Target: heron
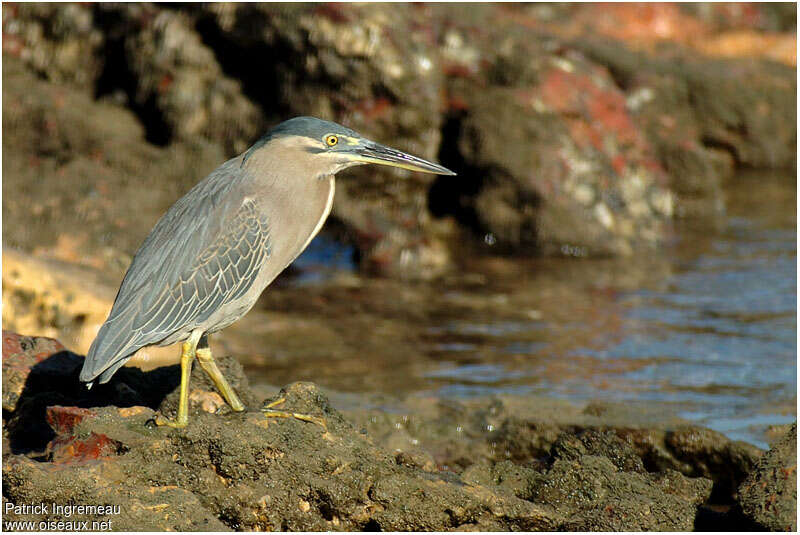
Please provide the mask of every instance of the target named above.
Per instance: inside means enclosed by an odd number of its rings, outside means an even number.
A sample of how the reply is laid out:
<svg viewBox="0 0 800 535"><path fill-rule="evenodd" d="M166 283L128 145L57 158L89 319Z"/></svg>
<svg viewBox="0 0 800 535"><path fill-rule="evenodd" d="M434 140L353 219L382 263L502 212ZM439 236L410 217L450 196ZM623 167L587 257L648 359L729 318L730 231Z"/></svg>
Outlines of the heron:
<svg viewBox="0 0 800 535"><path fill-rule="evenodd" d="M263 290L300 255L320 230L332 210L336 172L362 164L378 164L427 173L450 175L456 174L442 166L374 142L337 123L310 117L295 117L272 128L246 151L222 164L171 206L156 224L138 250L126 272L109 315L89 349L79 377L90 389L93 382L106 383L138 350L146 346L181 344L181 377L177 414L174 420L158 414L155 424L179 428L188 425L189 378L195 357L233 411L245 411L245 407L215 363L207 338L238 320L252 308Z"/></svg>

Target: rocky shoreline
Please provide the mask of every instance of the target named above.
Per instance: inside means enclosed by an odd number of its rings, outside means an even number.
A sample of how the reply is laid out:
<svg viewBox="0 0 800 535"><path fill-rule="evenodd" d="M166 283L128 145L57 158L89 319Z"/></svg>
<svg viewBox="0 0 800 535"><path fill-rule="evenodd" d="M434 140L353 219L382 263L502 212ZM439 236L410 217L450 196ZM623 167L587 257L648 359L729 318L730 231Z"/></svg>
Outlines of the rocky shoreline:
<svg viewBox="0 0 800 535"><path fill-rule="evenodd" d="M157 411L173 412L177 397L177 367L167 367L148 372L123 367L112 382L87 392L78 384L77 375L82 359L53 340L3 332L3 501L15 504L91 504L120 505L120 513L90 519L112 520L114 530L645 530L796 529L796 425L767 454L744 442L734 442L711 430L678 422L647 422L647 416L597 402L581 407L554 400L502 398L469 401L409 400L402 410L391 410L389 398L351 402L333 392L331 398L312 383L293 383L279 391L288 410L324 418L326 427L293 419L267 420L257 407L279 396L250 388L240 366L232 359L220 359L221 366L250 409L242 414L231 413L197 368L193 373L191 424L184 430L153 428L145 424ZM11 514L3 520L69 521L63 514Z"/></svg>
<svg viewBox="0 0 800 535"><path fill-rule="evenodd" d="M767 452L704 428L606 403L575 404L544 398L497 397L467 401L343 394L296 382L283 387L287 407L326 419L327 428L291 419L268 422L258 408L280 389L250 386L236 360L220 359L250 410L232 415L202 376L193 378L191 426L183 430L151 429L144 424L157 411L174 411L178 375L175 368L122 369L111 383L85 392L76 379L83 357L64 348L87 349L138 246L164 210L207 173L254 142L267 128L294 115L315 115L345 124L376 140L439 162L459 172L456 179L371 168L342 173L326 234L339 245L351 247L359 270L393 283L406 279L438 281L464 271L462 263L482 255L620 258L621 273L663 268L646 262L672 240L676 219L709 226L726 208L726 186L739 170L796 168L796 6L792 4L469 4L207 4L3 4L3 496L4 520L55 522L89 518L5 508L7 504L120 505L120 511L100 517L116 530L700 530L751 529L796 530L796 425ZM268 355L298 354L311 335L331 358L340 339L325 322L330 302L346 302L355 317L369 304L354 298L360 283L354 280L331 291L268 295L244 322L286 342ZM138 363L146 368L175 361L169 348L147 352ZM236 354L263 354L260 337L239 337ZM393 308L389 315L419 314L424 292ZM366 354L382 352L397 338L376 337ZM386 362L423 354L401 347ZM257 315L276 303L292 314ZM346 325L355 332L372 319Z"/></svg>
<svg viewBox="0 0 800 535"><path fill-rule="evenodd" d="M4 4L4 200L4 213L9 221L26 221L33 211L39 220L4 230L4 244L27 251L35 247L61 257L77 256L86 264L122 269L158 216L181 194L226 159L243 151L271 126L294 115L313 115L343 123L374 139L442 163L458 172L457 178L358 168L340 177L328 232L355 247L363 271L405 278L433 278L454 269L466 243L470 251L559 256L629 256L655 250L669 239L672 219L712 214L725 209L724 182L738 168L793 169L796 163L796 58L778 51L795 48L796 15L791 5L761 4L738 9L725 5L471 5L269 4L168 5L164 4ZM58 232L53 232L51 214L59 214Z"/></svg>

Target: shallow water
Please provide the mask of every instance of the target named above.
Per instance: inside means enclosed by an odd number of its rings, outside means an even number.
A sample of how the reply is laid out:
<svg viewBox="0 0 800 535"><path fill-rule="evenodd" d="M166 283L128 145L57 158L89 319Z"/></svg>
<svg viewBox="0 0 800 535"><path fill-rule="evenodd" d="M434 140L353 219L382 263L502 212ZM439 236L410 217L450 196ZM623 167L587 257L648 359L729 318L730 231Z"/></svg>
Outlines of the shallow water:
<svg viewBox="0 0 800 535"><path fill-rule="evenodd" d="M591 399L662 405L666 411L765 448L767 427L796 420L796 196L794 179L768 174L738 175L727 190L726 215L676 224L674 238L662 251L628 259L605 260L567 259L511 260L495 258L476 259L466 263L462 274L434 284L408 283L359 278L351 274L350 252L319 238L298 261L302 275L264 294L263 309L283 315L284 323L255 337L259 345L229 345L249 365L251 382L281 383L308 379L337 390L454 397L484 396L499 393L546 395L573 400ZM256 318L245 327L252 336Z"/></svg>

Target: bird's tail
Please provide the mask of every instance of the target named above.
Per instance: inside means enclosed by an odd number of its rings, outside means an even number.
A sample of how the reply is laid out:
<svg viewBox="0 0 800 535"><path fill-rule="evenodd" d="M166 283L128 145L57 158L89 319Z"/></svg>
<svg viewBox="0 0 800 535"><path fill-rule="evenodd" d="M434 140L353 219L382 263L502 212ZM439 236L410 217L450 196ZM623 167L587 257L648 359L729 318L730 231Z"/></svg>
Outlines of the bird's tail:
<svg viewBox="0 0 800 535"><path fill-rule="evenodd" d="M101 384L106 383L121 366L125 364L142 345L137 344L136 340L124 335L124 333L130 333L130 330L111 325L113 321L107 320L100 329L97 336L91 345L87 354L78 379L87 384L87 388L91 388L94 380L98 379Z"/></svg>

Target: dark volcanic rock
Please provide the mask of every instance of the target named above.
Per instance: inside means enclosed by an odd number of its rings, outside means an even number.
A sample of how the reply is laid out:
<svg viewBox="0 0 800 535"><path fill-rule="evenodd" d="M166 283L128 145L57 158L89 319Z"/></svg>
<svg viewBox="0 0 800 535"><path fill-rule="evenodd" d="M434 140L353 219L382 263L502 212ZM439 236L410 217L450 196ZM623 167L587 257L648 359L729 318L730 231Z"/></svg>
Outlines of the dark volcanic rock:
<svg viewBox="0 0 800 535"><path fill-rule="evenodd" d="M578 434L566 433L559 436L551 451L552 459L547 467L519 465L504 460L494 465L473 465L461 475L465 481L497 485L501 488L507 488L517 496L536 503L550 504L567 520L558 529L573 531L609 531L630 530L637 531L664 530L689 531L693 529L697 506L703 503L711 493L712 481L702 478L689 479L672 470L655 473L646 472L636 452L613 433L590 430Z"/></svg>
<svg viewBox="0 0 800 535"><path fill-rule="evenodd" d="M787 434L760 458L755 468L738 489L738 502L744 514L765 530L797 532L797 440L795 423Z"/></svg>
<svg viewBox="0 0 800 535"><path fill-rule="evenodd" d="M710 479L715 483L714 496L724 503L730 502L738 486L752 469L762 453L758 447L739 441L732 441L717 432L702 427L681 425L672 429L654 428L632 428L625 424L612 426L606 423L607 416L585 423L534 421L530 419L511 416L504 420L492 437L497 451L502 451L506 457L520 463L532 462L555 453L566 458L574 459L584 454L592 454L597 434L580 435L586 428L611 430L626 445L620 449L600 441L606 455L618 468L635 471L640 470L639 465L650 472L677 471L689 477L701 477ZM636 453L631 457L631 450Z"/></svg>
<svg viewBox="0 0 800 535"><path fill-rule="evenodd" d="M466 405L440 401L426 417L403 418L404 426L391 423L391 414L371 411L370 426L353 426L312 383L294 383L263 403L284 399L278 409L324 419L325 425L293 418L267 418L234 359L219 358L220 365L250 409L242 414L229 411L196 368L191 381L191 422L185 430L148 426L156 407L168 414L175 410L178 369L174 366L146 373L123 367L110 383L87 392L76 380L81 358L63 350L46 356L41 341L7 333L8 363L29 357L32 367L16 404L4 412L5 455L3 459L4 498L15 503L62 503L119 504L123 512L113 517L114 529L361 530L691 530L711 492L712 481L703 477L688 477L672 469L652 469L637 447L616 429L597 425L599 416L577 413L560 422L543 413L539 422L498 401ZM53 359L69 361L60 380L40 380ZM719 471L720 466L684 454L685 468L698 464ZM7 519L60 520L59 515L10 515ZM36 427L47 427L49 435L23 440ZM422 437L405 447L403 432ZM8 386L14 386L15 375L7 372Z"/></svg>
<svg viewBox="0 0 800 535"><path fill-rule="evenodd" d="M280 529L285 530L433 530L456 529L465 524L488 530L553 530L560 519L549 509L503 493L463 484L456 478L397 464L393 456L373 445L369 438L355 431L327 402L315 385L296 383L281 392L286 408L326 419L327 428L293 419L267 420L259 410L242 414L193 414L190 426L183 430L149 429L144 424L155 412L139 406L129 409L99 408L75 425L69 438L56 437L49 449L73 447L72 458L54 456L52 465L35 462L21 456L10 456L4 466L5 496L16 503L39 501L63 503L74 499L76 488L88 503L120 503L126 513L114 519L117 529L214 529L222 526L242 530ZM109 481L125 479L125 490L110 501ZM130 513L139 508L133 504L158 505L147 519ZM90 458L100 460L88 466L82 460Z"/></svg>
<svg viewBox="0 0 800 535"><path fill-rule="evenodd" d="M244 95L241 82L225 75L212 49L205 44L194 27L194 19L185 13L161 9L157 6L142 4L98 5L102 19L115 21L108 33L120 41L108 44L124 50L124 60L129 66L137 85L129 97L140 110L150 109L158 112L158 122L162 132L148 132L148 137L164 141L206 139L222 145L228 155L243 152L263 131L263 117L255 104Z"/></svg>

